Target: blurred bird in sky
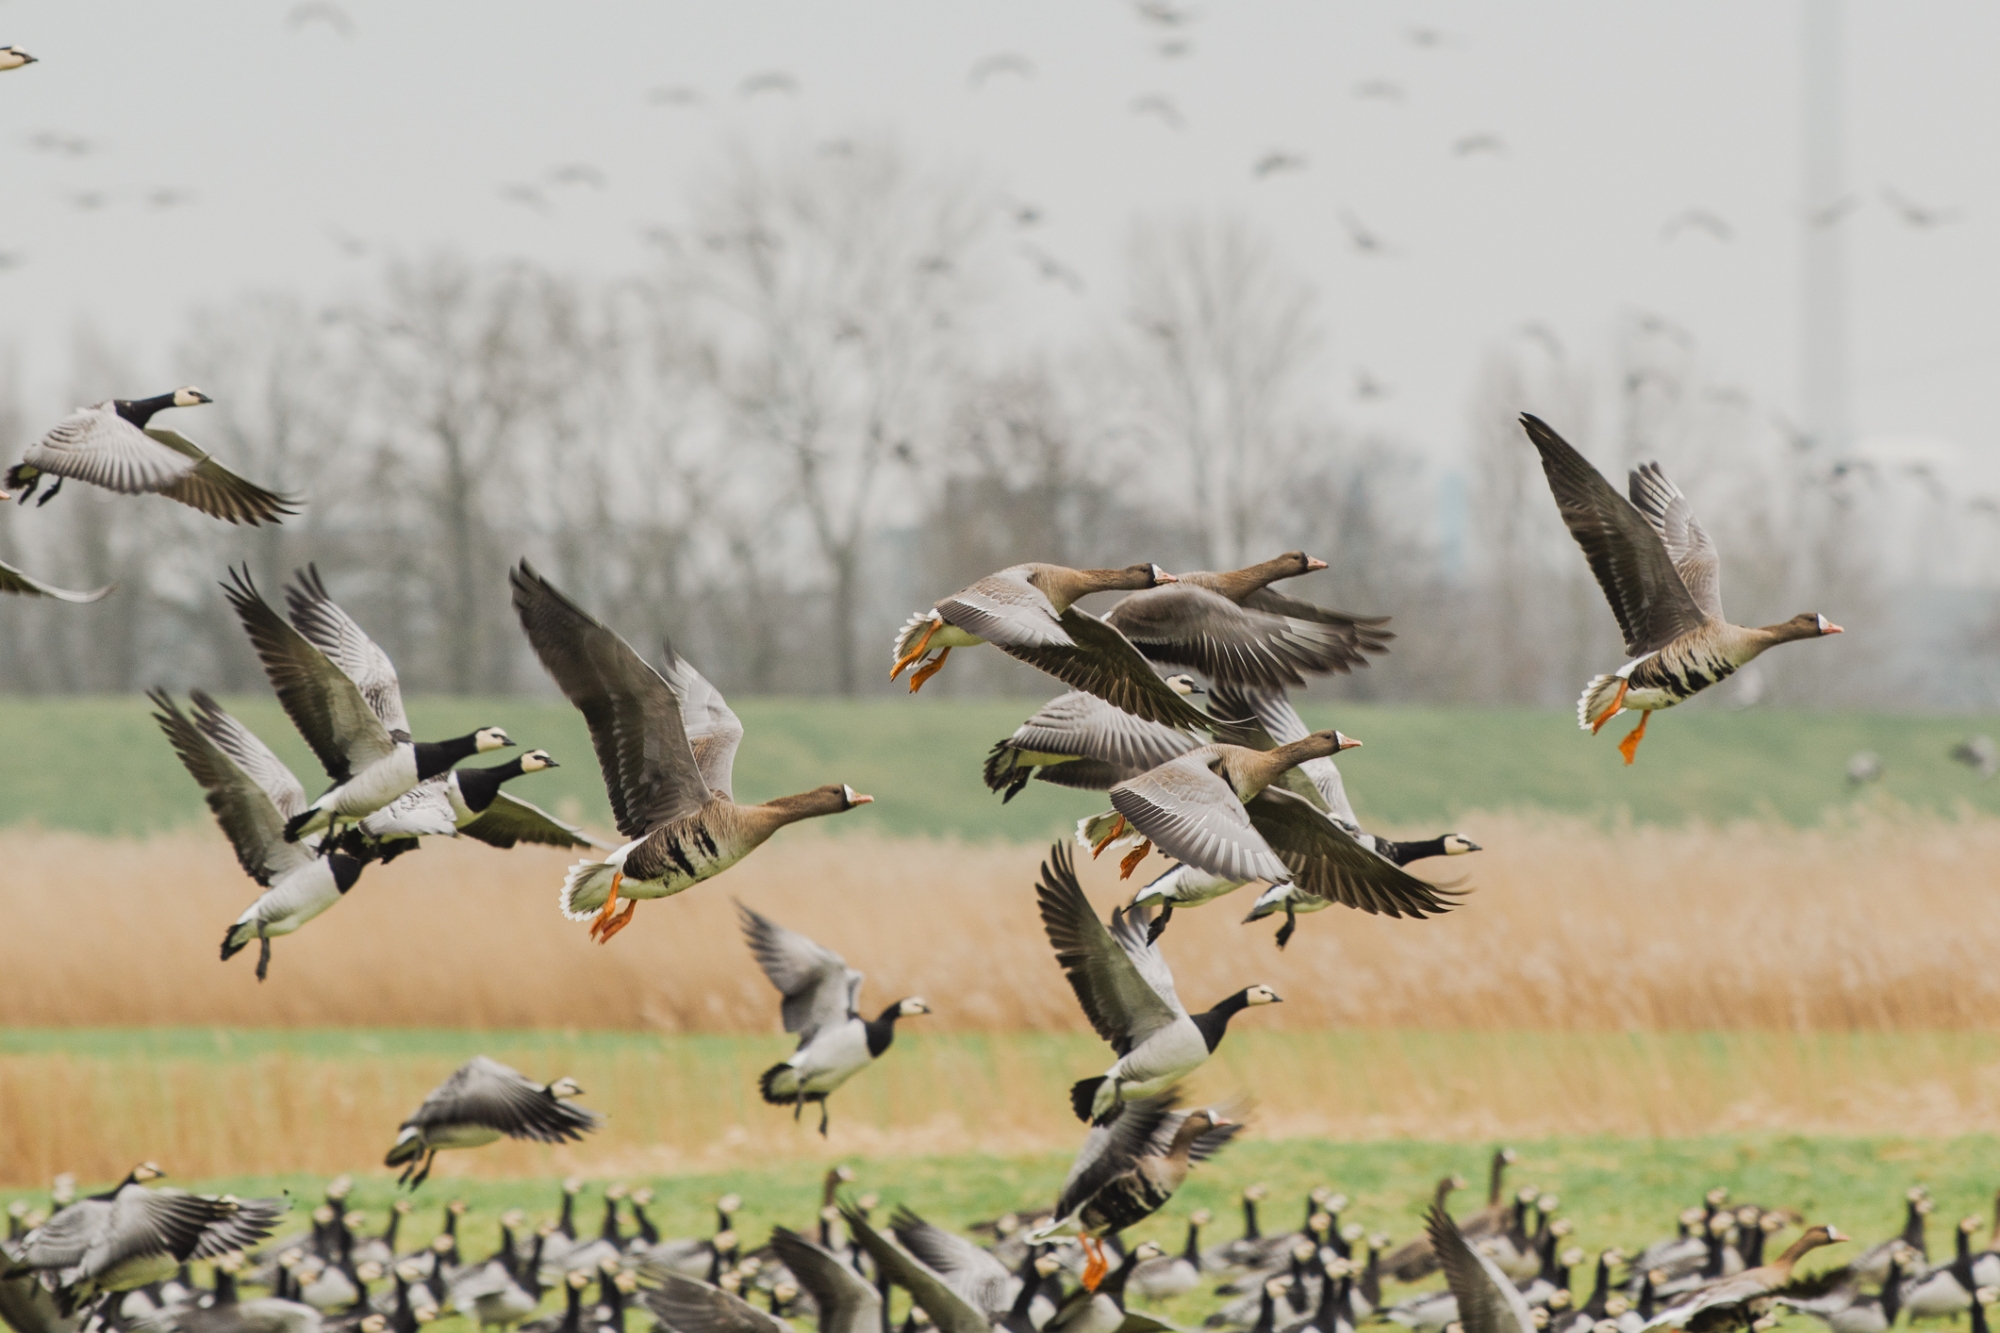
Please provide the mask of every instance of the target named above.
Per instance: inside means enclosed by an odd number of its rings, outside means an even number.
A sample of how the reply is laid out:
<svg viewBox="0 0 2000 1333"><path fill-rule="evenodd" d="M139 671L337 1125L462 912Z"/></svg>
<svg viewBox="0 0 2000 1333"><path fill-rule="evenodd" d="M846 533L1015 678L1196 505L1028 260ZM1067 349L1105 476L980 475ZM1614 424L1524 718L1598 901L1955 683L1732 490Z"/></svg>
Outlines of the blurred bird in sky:
<svg viewBox="0 0 2000 1333"><path fill-rule="evenodd" d="M1260 179L1290 171L1303 171L1308 166L1307 161L1303 156L1279 150L1267 153L1256 161L1252 167L1252 175Z"/></svg>
<svg viewBox="0 0 2000 1333"><path fill-rule="evenodd" d="M1192 21L1195 12L1175 5L1167 0L1136 0L1135 11L1141 20L1161 27L1177 27Z"/></svg>
<svg viewBox="0 0 2000 1333"><path fill-rule="evenodd" d="M1036 246L1024 244L1019 248L1019 253L1033 264L1041 278L1063 286L1075 294L1081 294L1085 288L1084 280L1075 270L1052 255Z"/></svg>
<svg viewBox="0 0 2000 1333"><path fill-rule="evenodd" d="M1133 101L1130 108L1133 114L1154 117L1176 132L1185 128L1185 120L1173 101L1167 95L1154 93L1141 96Z"/></svg>
<svg viewBox="0 0 2000 1333"><path fill-rule="evenodd" d="M303 0L287 12L284 22L287 29L296 32L314 24L322 24L341 38L352 38L357 29L352 18L345 9L329 0Z"/></svg>
<svg viewBox="0 0 2000 1333"><path fill-rule="evenodd" d="M54 131L41 131L29 137L27 143L31 150L80 158L92 153L96 146L92 141L81 136Z"/></svg>
<svg viewBox="0 0 2000 1333"><path fill-rule="evenodd" d="M781 70L759 72L746 77L739 85L739 95L749 97L768 92L795 94L799 91L798 81L793 75Z"/></svg>
<svg viewBox="0 0 2000 1333"><path fill-rule="evenodd" d="M1391 252L1384 238L1361 222L1351 211L1343 209L1340 215L1342 223L1348 234L1350 242L1356 250L1367 254L1386 255Z"/></svg>
<svg viewBox="0 0 2000 1333"><path fill-rule="evenodd" d="M1954 208L1942 208L1926 206L1915 203L1892 187L1885 186L1881 192L1882 199L1906 224L1923 230L1964 220L1963 210Z"/></svg>
<svg viewBox="0 0 2000 1333"><path fill-rule="evenodd" d="M1808 221L1815 227L1829 227L1839 223L1861 206L1862 200L1858 195L1849 194L1811 211L1808 215Z"/></svg>
<svg viewBox="0 0 2000 1333"><path fill-rule="evenodd" d="M1663 239L1670 242L1687 232L1699 232L1709 235L1718 242L1727 243L1733 239L1733 229L1727 221L1714 213L1703 209L1690 209L1666 221L1662 230Z"/></svg>
<svg viewBox="0 0 2000 1333"><path fill-rule="evenodd" d="M969 74L969 81L974 88L982 87L988 79L1005 74L1010 74L1024 79L1033 77L1035 71L1033 63L1025 56L1015 52L1005 52L987 56L974 64Z"/></svg>
<svg viewBox="0 0 2000 1333"><path fill-rule="evenodd" d="M1452 151L1455 156L1464 157L1484 153L1504 155L1506 151L1505 141L1499 136L1491 133L1479 133L1462 137L1453 144Z"/></svg>

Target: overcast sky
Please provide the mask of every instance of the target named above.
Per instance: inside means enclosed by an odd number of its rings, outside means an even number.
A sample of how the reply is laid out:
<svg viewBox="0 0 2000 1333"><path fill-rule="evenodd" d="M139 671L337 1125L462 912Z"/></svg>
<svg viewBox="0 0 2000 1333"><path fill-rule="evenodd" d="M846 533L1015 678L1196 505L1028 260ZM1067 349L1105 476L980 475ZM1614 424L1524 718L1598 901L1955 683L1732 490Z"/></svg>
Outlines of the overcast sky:
<svg viewBox="0 0 2000 1333"><path fill-rule="evenodd" d="M1120 315L1120 251L1135 218L1199 211L1254 219L1321 293L1330 340L1324 395L1351 416L1447 456L1458 448L1480 354L1531 320L1550 327L1573 353L1602 361L1621 315L1654 311L1693 332L1708 376L1795 411L1800 207L1800 3L1294 3L1199 0L1186 23L1160 26L1120 0L832 0L543 4L458 0L165 4L152 0L0 0L0 39L43 61L0 78L0 346L13 343L41 394L60 387L73 331L88 322L142 364L166 374L165 348L191 305L270 286L330 297L361 283L382 254L446 245L594 274L645 265L645 229L672 218L686 181L732 141L810 142L885 129L1042 210L1034 242L1083 274L1083 294L1023 276L1036 319L1075 336ZM1861 435L1934 436L1986 456L2000 443L2000 269L1997 265L2000 5L1911 3L1849 7L1847 38L1848 175L1860 205L1840 222L1850 247L1855 425ZM745 94L744 81L772 70L796 87ZM1302 165L1258 178L1251 165L1277 151ZM1348 218L1380 235L1388 253L1359 251ZM1364 403L1352 391L1362 367L1390 392ZM1915 226L1883 192L1943 215ZM1718 222L1668 228L1692 209Z"/></svg>

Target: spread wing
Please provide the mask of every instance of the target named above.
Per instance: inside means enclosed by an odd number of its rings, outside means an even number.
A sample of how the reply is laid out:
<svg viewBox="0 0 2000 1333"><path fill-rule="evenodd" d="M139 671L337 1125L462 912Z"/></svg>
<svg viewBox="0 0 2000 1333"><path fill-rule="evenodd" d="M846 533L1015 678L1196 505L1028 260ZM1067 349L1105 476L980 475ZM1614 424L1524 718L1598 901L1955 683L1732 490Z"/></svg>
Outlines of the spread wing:
<svg viewBox="0 0 2000 1333"><path fill-rule="evenodd" d="M41 470L127 494L161 493L193 469L189 458L124 420L109 403L80 409L56 425L24 453L24 462Z"/></svg>
<svg viewBox="0 0 2000 1333"><path fill-rule="evenodd" d="M921 1263L939 1275L961 1299L995 1319L1008 1312L1018 1292L1018 1279L988 1251L967 1239L937 1227L906 1207L898 1207L892 1218L892 1230L897 1240Z"/></svg>
<svg viewBox="0 0 2000 1333"><path fill-rule="evenodd" d="M1241 604L1251 609L1340 628L1349 635L1353 651L1357 654L1386 652L1395 634L1384 628L1392 618L1387 616L1358 616L1321 606L1277 591L1267 586L1251 592L1243 598Z"/></svg>
<svg viewBox="0 0 2000 1333"><path fill-rule="evenodd" d="M253 484L221 465L186 437L171 429L148 427L143 434L194 461L194 466L169 485L159 488L159 493L218 518L254 526L280 522L284 516L297 513L297 501Z"/></svg>
<svg viewBox="0 0 2000 1333"><path fill-rule="evenodd" d="M426 1128L474 1123L512 1138L551 1143L577 1141L600 1124L598 1115L558 1098L513 1069L483 1056L474 1057L429 1095L405 1124Z"/></svg>
<svg viewBox="0 0 2000 1333"><path fill-rule="evenodd" d="M773 1229L769 1242L780 1260L814 1301L822 1333L834 1333L838 1330L874 1330L878 1325L881 1297L874 1287L841 1259L815 1243L780 1225Z"/></svg>
<svg viewBox="0 0 2000 1333"><path fill-rule="evenodd" d="M683 725L697 765L709 789L733 798L732 778L733 762L744 733L743 726L718 689L667 644L664 653L664 669L662 673L679 702Z"/></svg>
<svg viewBox="0 0 2000 1333"><path fill-rule="evenodd" d="M46 1223L30 1232L7 1257L23 1267L45 1270L70 1268L81 1262L96 1236L110 1223L114 1206L107 1200L85 1199L59 1210Z"/></svg>
<svg viewBox="0 0 2000 1333"><path fill-rule="evenodd" d="M232 569L224 592L238 616L285 711L334 781L343 782L355 771L392 754L396 743L353 679L264 601L252 582L246 568Z"/></svg>
<svg viewBox="0 0 2000 1333"><path fill-rule="evenodd" d="M1710 619L1723 620L1719 591L1719 557L1710 537L1698 522L1686 497L1655 463L1648 463L1633 471L1627 479L1631 503L1648 520L1659 535L1679 577L1701 612Z"/></svg>
<svg viewBox="0 0 2000 1333"><path fill-rule="evenodd" d="M677 1333L793 1333L791 1325L731 1293L706 1283L665 1269L658 1274L661 1286L642 1295L641 1300L657 1317L662 1327Z"/></svg>
<svg viewBox="0 0 2000 1333"><path fill-rule="evenodd" d="M69 590L47 584L4 562L0 562L0 593L37 597L45 597L77 604L87 604L100 600L114 590L116 583L86 592Z"/></svg>
<svg viewBox="0 0 2000 1333"><path fill-rule="evenodd" d="M914 1302L930 1316L940 1333L991 1333L991 1325L986 1315L966 1302L942 1278L875 1231L863 1216L851 1205L842 1204L841 1211L850 1231L874 1260L878 1270L909 1291Z"/></svg>
<svg viewBox="0 0 2000 1333"><path fill-rule="evenodd" d="M282 835L289 813L280 810L267 790L207 735L204 726L185 717L169 694L157 689L147 695L157 710L153 715L186 768L204 790L209 807L232 844L243 871L265 888L279 875L309 860L312 853L300 844L287 842ZM197 707L213 704L205 696L197 695ZM298 781L279 765L295 790ZM298 798L303 809L303 791Z"/></svg>
<svg viewBox="0 0 2000 1333"><path fill-rule="evenodd" d="M296 775L248 728L221 708L215 699L196 688L189 693L196 712L195 726L269 797L279 815L288 820L304 811L308 804L307 794Z"/></svg>
<svg viewBox="0 0 2000 1333"><path fill-rule="evenodd" d="M616 634L570 600L524 561L510 574L515 608L534 652L572 704L582 712L589 727L620 834L632 840L700 808L712 794L690 744L677 695L671 685Z"/></svg>
<svg viewBox="0 0 2000 1333"><path fill-rule="evenodd" d="M445 773L424 780L389 804L365 817L359 826L362 833L374 839L432 836L457 836L456 816L448 786L451 774Z"/></svg>
<svg viewBox="0 0 2000 1333"><path fill-rule="evenodd" d="M801 1046L810 1042L818 1032L854 1017L863 974L848 967L841 955L737 903L741 924L751 951L768 979L783 997L781 1010L785 1031L801 1035Z"/></svg>
<svg viewBox="0 0 2000 1333"><path fill-rule="evenodd" d="M1427 1217L1427 1231L1459 1311L1459 1320L1466 1333L1536 1333L1532 1314L1517 1287L1491 1260L1476 1252L1441 1205L1433 1205Z"/></svg>
<svg viewBox="0 0 2000 1333"><path fill-rule="evenodd" d="M389 732L409 735L410 727L401 696L397 671L388 656L343 609L328 596L315 564L297 574L285 594L293 626L353 681L372 710Z"/></svg>
<svg viewBox="0 0 2000 1333"><path fill-rule="evenodd" d="M1043 865L1036 896L1047 936L1084 1012L1097 1034L1121 1056L1156 1032L1181 1020L1186 1015L1170 985L1163 995L1136 964L1128 943L1115 937L1096 916L1075 875L1068 847L1058 842ZM1144 920L1140 917L1137 932L1143 945ZM1156 959L1158 949L1144 945Z"/></svg>
<svg viewBox="0 0 2000 1333"><path fill-rule="evenodd" d="M1661 538L1650 522L1573 448L1538 418L1524 414L1521 423L1541 455L1546 476L1564 522L1583 552L1620 625L1628 655L1636 657L1652 651L1704 623L1702 611L1679 576Z"/></svg>
<svg viewBox="0 0 2000 1333"><path fill-rule="evenodd" d="M1072 641L1048 597L1025 578L1022 566L985 576L969 587L938 602L934 608L945 621L985 641L1006 649L1071 646Z"/></svg>
<svg viewBox="0 0 2000 1333"><path fill-rule="evenodd" d="M1168 686L1138 649L1116 629L1091 614L1072 607L1061 614L1060 623L1071 642L1068 646L1021 647L999 642L1004 652L1146 721L1191 731L1212 731L1217 723Z"/></svg>
<svg viewBox="0 0 2000 1333"><path fill-rule="evenodd" d="M1123 1111L1106 1125L1094 1125L1087 1133L1061 1189L1054 1210L1055 1219L1070 1217L1108 1183L1154 1149L1157 1140L1179 1098L1179 1089L1172 1089L1157 1096L1125 1102Z"/></svg>
<svg viewBox="0 0 2000 1333"><path fill-rule="evenodd" d="M1111 805L1167 855L1225 879L1285 881L1292 875L1256 828L1231 786L1206 765L1207 750L1198 750L1111 788Z"/></svg>
<svg viewBox="0 0 2000 1333"><path fill-rule="evenodd" d="M1236 603L1210 589L1190 583L1179 583L1134 593L1115 605L1105 618L1151 660L1193 667L1215 681L1236 681L1273 687L1305 684L1304 673L1344 673L1365 662L1350 627L1299 618Z"/></svg>
<svg viewBox="0 0 2000 1333"><path fill-rule="evenodd" d="M591 836L580 828L560 820L532 803L513 796L502 789L484 811L457 831L462 834L499 848L510 848L521 842L557 847L590 847L610 851L611 845Z"/></svg>
<svg viewBox="0 0 2000 1333"><path fill-rule="evenodd" d="M187 1257L195 1261L211 1259L230 1253L247 1251L270 1235L289 1208L289 1200L284 1198L264 1198L235 1201L230 1213L205 1227L193 1250Z"/></svg>
<svg viewBox="0 0 2000 1333"><path fill-rule="evenodd" d="M1420 918L1449 911L1464 892L1455 886L1427 883L1360 844L1353 836L1301 796L1273 786L1255 796L1246 810L1252 823L1289 872L1300 891L1373 914Z"/></svg>
<svg viewBox="0 0 2000 1333"><path fill-rule="evenodd" d="M164 1254L184 1261L192 1255L208 1226L227 1220L237 1205L231 1201L166 1190L149 1190L139 1185L127 1185L116 1194L108 1226L96 1235L84 1261L92 1273L103 1273L131 1259Z"/></svg>
<svg viewBox="0 0 2000 1333"><path fill-rule="evenodd" d="M1017 750L1082 757L1141 772L1196 748L1198 742L1185 731L1142 719L1085 691L1070 691L1048 702L1014 732L1006 744Z"/></svg>
<svg viewBox="0 0 2000 1333"><path fill-rule="evenodd" d="M1241 743L1263 751L1304 739L1310 732L1284 690L1218 683L1211 696L1218 713L1227 717L1253 719L1256 725ZM1310 759L1290 770L1279 780L1282 785L1320 806L1352 832L1359 832L1358 820L1346 792L1338 766L1330 756Z"/></svg>

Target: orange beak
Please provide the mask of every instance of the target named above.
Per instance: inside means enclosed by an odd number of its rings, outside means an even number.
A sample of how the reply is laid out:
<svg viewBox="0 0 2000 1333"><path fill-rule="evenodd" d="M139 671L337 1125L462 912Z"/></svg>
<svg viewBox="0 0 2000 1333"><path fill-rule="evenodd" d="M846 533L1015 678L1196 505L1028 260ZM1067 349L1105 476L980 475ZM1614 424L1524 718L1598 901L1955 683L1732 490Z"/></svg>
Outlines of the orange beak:
<svg viewBox="0 0 2000 1333"><path fill-rule="evenodd" d="M1363 744L1360 740L1349 737L1342 734L1341 739L1340 750L1344 751L1353 748L1361 748Z"/></svg>

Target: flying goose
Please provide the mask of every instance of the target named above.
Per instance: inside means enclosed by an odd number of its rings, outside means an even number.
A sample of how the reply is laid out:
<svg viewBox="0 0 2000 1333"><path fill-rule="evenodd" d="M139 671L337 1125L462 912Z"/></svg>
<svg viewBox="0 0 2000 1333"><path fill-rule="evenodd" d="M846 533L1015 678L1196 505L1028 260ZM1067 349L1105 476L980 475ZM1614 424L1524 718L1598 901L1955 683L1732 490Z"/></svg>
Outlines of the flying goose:
<svg viewBox="0 0 2000 1333"><path fill-rule="evenodd" d="M1023 1282L987 1250L969 1240L931 1224L906 1207L899 1207L891 1218L891 1230L897 1241L917 1260L946 1283L965 1302L997 1324L1006 1316L1020 1295Z"/></svg>
<svg viewBox="0 0 2000 1333"><path fill-rule="evenodd" d="M723 1287L676 1273L660 1274L659 1286L646 1293L641 1300L658 1319L661 1327L677 1333L793 1333L791 1325L774 1315L760 1309Z"/></svg>
<svg viewBox="0 0 2000 1333"><path fill-rule="evenodd" d="M1444 1272L1457 1311L1456 1319L1466 1333L1536 1333L1535 1317L1512 1280L1467 1240L1441 1205L1434 1203L1425 1220L1432 1250Z"/></svg>
<svg viewBox="0 0 2000 1333"><path fill-rule="evenodd" d="M817 1313L818 1333L879 1333L883 1299L872 1284L858 1274L847 1262L827 1249L780 1225L774 1228L770 1240L772 1251L810 1296Z"/></svg>
<svg viewBox="0 0 2000 1333"><path fill-rule="evenodd" d="M931 652L937 654L911 675L912 692L941 670L952 648L991 643L1006 653L1142 719L1184 729L1205 730L1212 725L1209 719L1166 684L1125 636L1072 603L1094 592L1150 588L1175 582L1175 576L1150 563L1121 569L1081 570L1032 562L999 571L936 603L932 610L912 616L895 639L891 680Z"/></svg>
<svg viewBox="0 0 2000 1333"><path fill-rule="evenodd" d="M1645 1328L1668 1327L1702 1333L1723 1328L1742 1317L1746 1307L1765 1303L1788 1285L1795 1262L1816 1247L1845 1242L1848 1238L1832 1225L1818 1225L1808 1229L1775 1261L1706 1283L1655 1314Z"/></svg>
<svg viewBox="0 0 2000 1333"><path fill-rule="evenodd" d="M857 1006L864 975L848 966L840 955L738 903L737 907L746 940L761 969L782 997L781 1012L785 1031L799 1035L799 1046L790 1058L767 1069L759 1079L760 1090L767 1104L795 1106L795 1120L806 1103L817 1101L821 1107L820 1133L826 1135L828 1123L827 1097L890 1048L898 1019L932 1012L921 997L907 997L889 1006L874 1020L863 1020Z"/></svg>
<svg viewBox="0 0 2000 1333"><path fill-rule="evenodd" d="M410 846L409 839L429 835L466 836L504 850L522 842L559 847L591 847L611 851L611 846L503 790L501 785L525 774L560 767L547 751L536 749L500 765L481 768L454 768L425 780L388 805L362 819L358 827L365 836L378 841L402 840L383 849L385 862Z"/></svg>
<svg viewBox="0 0 2000 1333"><path fill-rule="evenodd" d="M414 1188L424 1182L439 1151L479 1147L505 1137L548 1143L577 1142L602 1123L597 1113L567 1103L583 1091L568 1077L540 1085L509 1067L484 1056L475 1056L432 1092L399 1128L397 1139L384 1160L384 1166L405 1168L398 1181Z"/></svg>
<svg viewBox="0 0 2000 1333"><path fill-rule="evenodd" d="M286 590L289 624L261 597L245 568L234 568L224 588L284 709L334 782L330 788L286 821L282 835L289 841L332 826L334 819L360 820L468 756L515 744L501 728L487 727L445 741L413 742L394 664L352 618L327 596L316 567L308 566Z"/></svg>
<svg viewBox="0 0 2000 1333"><path fill-rule="evenodd" d="M32 597L45 597L77 604L93 603L110 594L117 585L113 583L88 592L64 589L43 582L4 562L0 562L0 593ZM0 501L5 499L4 493L0 493Z"/></svg>
<svg viewBox="0 0 2000 1333"><path fill-rule="evenodd" d="M1081 1279L1085 1288L1095 1291L1108 1268L1101 1241L1145 1220L1167 1204L1185 1180L1192 1165L1216 1154L1241 1128L1218 1110L1203 1108L1188 1112L1174 1111L1178 1093L1173 1088L1157 1096L1128 1100L1123 1112L1107 1125L1094 1126L1087 1134L1061 1190L1051 1220L1029 1234L1029 1243L1046 1243L1061 1237L1077 1237L1088 1258Z"/></svg>
<svg viewBox="0 0 2000 1333"><path fill-rule="evenodd" d="M1127 1102L1163 1094L1204 1062L1225 1036L1230 1019L1243 1008L1280 1002L1268 985L1253 985L1231 995L1200 1015L1190 1016L1178 998L1170 970L1148 933L1144 909L1115 908L1109 930L1098 918L1077 881L1068 847L1058 842L1043 865L1036 895L1046 934L1087 1019L1120 1058L1102 1075L1078 1081L1072 1088L1072 1105L1079 1119L1098 1124L1108 1123Z"/></svg>
<svg viewBox="0 0 2000 1333"><path fill-rule="evenodd" d="M16 69L32 63L37 63L38 59L20 48L10 45L0 47L0 71Z"/></svg>
<svg viewBox="0 0 2000 1333"><path fill-rule="evenodd" d="M1003 793L1003 804L1012 800L1033 778L1076 789L1103 790L1194 748L1199 742L1184 730L1142 719L1080 689L1053 698L990 751L982 773L989 790ZM1168 687L1183 697L1204 692L1191 676L1182 674L1165 677Z"/></svg>
<svg viewBox="0 0 2000 1333"><path fill-rule="evenodd" d="M993 1325L985 1313L961 1297L945 1279L879 1233L870 1225L866 1215L855 1202L843 1202L839 1207L850 1234L872 1260L883 1286L885 1300L887 1283L903 1286L915 1305L928 1315L939 1333L992 1333ZM703 1329L687 1330L676 1324L677 1333L711 1333Z"/></svg>
<svg viewBox="0 0 2000 1333"><path fill-rule="evenodd" d="M220 947L224 962L256 940L261 948L255 974L261 983L268 974L272 938L294 932L341 900L357 881L373 852L353 842L322 846L318 841L292 842L283 835L288 824L307 809L307 797L298 779L258 737L200 690L190 692L196 715L191 721L167 693L156 689L147 696L157 709L153 715L186 768L206 792L209 806L234 849L240 865L265 891L228 927Z"/></svg>
<svg viewBox="0 0 2000 1333"><path fill-rule="evenodd" d="M187 387L139 401L116 399L76 410L28 448L21 462L8 470L3 484L23 505L35 492L44 473L57 478L37 504L46 505L69 477L125 494L157 493L227 521L255 526L297 513L296 501L254 485L226 469L192 441L174 430L148 425L159 411L207 404L213 400L197 389Z"/></svg>
<svg viewBox="0 0 2000 1333"><path fill-rule="evenodd" d="M565 878L558 905L569 920L594 920L591 935L605 943L629 922L637 900L672 896L735 865L784 826L804 819L847 811L874 799L838 783L757 805L737 805L730 781L743 726L721 695L692 665L668 649L662 671L649 666L625 641L563 594L523 560L510 574L515 610L540 661L589 725L619 831L629 841L601 860L576 862ZM621 890L630 899L621 915L613 914Z"/></svg>
<svg viewBox="0 0 2000 1333"><path fill-rule="evenodd" d="M1640 710L1645 716L1619 744L1627 765L1633 762L1652 712L1676 705L1730 675L1774 645L1843 632L1820 613L1803 613L1785 622L1759 628L1737 626L1724 619L1719 594L1719 558L1711 539L1695 518L1686 498L1655 463L1644 464L1629 475L1629 502L1572 447L1537 417L1524 414L1521 423L1538 451L1563 520L1583 552L1620 625L1630 660L1615 672L1592 678L1578 702L1578 725L1594 734L1621 711Z"/></svg>
<svg viewBox="0 0 2000 1333"><path fill-rule="evenodd" d="M1366 653L1387 651L1386 617L1356 617L1271 591L1270 583L1327 567L1325 563L1296 551L1239 570L1219 573L1200 571L1179 575L1172 586L1135 592L1118 603L1103 617L1143 654L1154 661L1193 668L1216 682L1280 687L1304 685L1305 674L1346 673L1366 663Z"/></svg>

